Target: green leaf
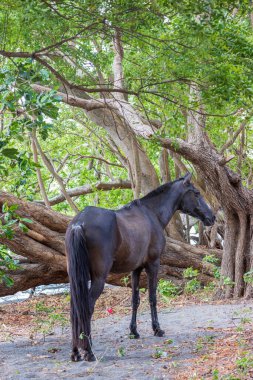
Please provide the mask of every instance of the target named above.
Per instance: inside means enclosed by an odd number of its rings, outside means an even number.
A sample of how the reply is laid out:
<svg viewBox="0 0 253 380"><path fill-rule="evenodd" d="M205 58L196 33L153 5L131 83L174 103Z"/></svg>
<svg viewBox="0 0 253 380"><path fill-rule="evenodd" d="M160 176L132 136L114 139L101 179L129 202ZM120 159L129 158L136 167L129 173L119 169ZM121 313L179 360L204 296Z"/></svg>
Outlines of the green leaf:
<svg viewBox="0 0 253 380"><path fill-rule="evenodd" d="M28 227L22 223L20 221L19 226L19 228L23 231L21 232L25 232L25 233L29 231Z"/></svg>
<svg viewBox="0 0 253 380"><path fill-rule="evenodd" d="M4 282L7 287L9 287L13 286L14 282L13 279L6 275L3 275L2 277L2 281Z"/></svg>
<svg viewBox="0 0 253 380"><path fill-rule="evenodd" d="M8 221L9 222L4 225L10 227L13 225L17 222L17 219L12 219Z"/></svg>
<svg viewBox="0 0 253 380"><path fill-rule="evenodd" d="M16 211L19 207L19 205L15 204L14 204L9 207L9 211L14 212L12 211Z"/></svg>
<svg viewBox="0 0 253 380"><path fill-rule="evenodd" d="M5 202L2 207L2 212L5 213L9 211L9 207L7 203Z"/></svg>
<svg viewBox="0 0 253 380"><path fill-rule="evenodd" d="M8 140L6 140L0 139L0 148L4 147L8 142Z"/></svg>
<svg viewBox="0 0 253 380"><path fill-rule="evenodd" d="M30 219L26 218L20 218L20 221L27 223L32 223L34 222Z"/></svg>
<svg viewBox="0 0 253 380"><path fill-rule="evenodd" d="M0 152L5 156L12 159L16 159L19 152L18 151L16 148L8 148L4 149Z"/></svg>

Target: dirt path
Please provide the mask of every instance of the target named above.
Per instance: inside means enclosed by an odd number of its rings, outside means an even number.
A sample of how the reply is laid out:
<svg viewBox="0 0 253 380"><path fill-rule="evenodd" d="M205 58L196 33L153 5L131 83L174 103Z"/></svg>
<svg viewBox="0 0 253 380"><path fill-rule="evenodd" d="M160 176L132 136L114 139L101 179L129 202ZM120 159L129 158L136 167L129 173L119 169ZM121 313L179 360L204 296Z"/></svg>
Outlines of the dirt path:
<svg viewBox="0 0 253 380"><path fill-rule="evenodd" d="M33 345L30 340L16 340L12 342L0 343L0 361L1 367L0 380L49 379L78 379L83 378L91 380L110 379L152 380L165 379L176 379L178 371L187 364L187 359L195 357L198 353L200 345L210 341L226 335L226 329L237 326L242 320L253 318L253 302L222 305L195 305L165 309L159 313L161 327L166 330L166 336L162 338L155 337L151 334L150 315L146 312L140 315L138 319L139 332L142 337L138 340L132 340L128 338L129 317L112 316L94 321L93 326L93 341L94 351L98 359L97 363L89 363L83 362L75 363L69 362L70 344L70 332L67 328L63 333L59 332L46 338L46 342L40 341Z"/></svg>

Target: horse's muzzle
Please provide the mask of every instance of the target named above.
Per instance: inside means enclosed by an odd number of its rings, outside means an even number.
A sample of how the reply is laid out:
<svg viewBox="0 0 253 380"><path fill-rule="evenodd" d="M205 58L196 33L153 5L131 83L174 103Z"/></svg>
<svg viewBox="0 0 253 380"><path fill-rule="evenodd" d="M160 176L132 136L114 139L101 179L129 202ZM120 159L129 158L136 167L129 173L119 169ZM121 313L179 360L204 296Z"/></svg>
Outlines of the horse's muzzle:
<svg viewBox="0 0 253 380"><path fill-rule="evenodd" d="M204 221L205 226L212 226L215 222L216 218L214 214L213 216L209 218L205 218L205 223Z"/></svg>

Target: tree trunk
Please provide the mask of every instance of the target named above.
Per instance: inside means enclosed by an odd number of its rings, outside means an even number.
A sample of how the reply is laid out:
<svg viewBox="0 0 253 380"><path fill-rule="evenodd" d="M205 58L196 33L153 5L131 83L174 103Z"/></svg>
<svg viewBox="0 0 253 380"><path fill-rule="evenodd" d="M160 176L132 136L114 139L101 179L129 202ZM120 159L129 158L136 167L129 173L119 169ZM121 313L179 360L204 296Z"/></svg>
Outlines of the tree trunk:
<svg viewBox="0 0 253 380"><path fill-rule="evenodd" d="M195 126L197 131L194 139L190 143L179 139L175 141L167 139L160 139L162 145L181 154L193 163L198 173L200 174L209 190L218 201L225 213L225 230L223 256L221 268L221 277L220 288L217 294L217 298L236 298L244 295L248 297L253 294L251 285L246 285L244 281L244 274L252 268L252 222L250 222L253 209L253 192L243 187L240 176L227 167L225 158L218 152L205 134L203 127L198 122ZM194 135L194 127L190 132Z"/></svg>
<svg viewBox="0 0 253 380"><path fill-rule="evenodd" d="M248 233L247 240L246 257L246 271L249 272L251 271L253 274L253 215L250 215L249 222L249 228ZM246 298L252 298L253 296L253 289L252 282L246 285L246 289L245 294Z"/></svg>
<svg viewBox="0 0 253 380"><path fill-rule="evenodd" d="M250 257L251 257L250 253L251 245L248 243L250 234L250 217L245 213L234 213L230 210L226 210L225 215L225 225L224 248L223 258L221 268L221 286L216 295L220 298L237 298L244 295L249 297L251 293L251 286L247 287L244 281L244 274L250 270L252 263Z"/></svg>
<svg viewBox="0 0 253 380"><path fill-rule="evenodd" d="M24 291L28 289L42 285L68 283L68 276L66 270L60 270L60 268L57 270L56 268L52 269L49 265L28 263L26 264L21 264L19 270L12 271L8 271L8 275L14 280L14 284L10 287L6 287L4 284L0 284L0 297L14 294L19 291Z"/></svg>

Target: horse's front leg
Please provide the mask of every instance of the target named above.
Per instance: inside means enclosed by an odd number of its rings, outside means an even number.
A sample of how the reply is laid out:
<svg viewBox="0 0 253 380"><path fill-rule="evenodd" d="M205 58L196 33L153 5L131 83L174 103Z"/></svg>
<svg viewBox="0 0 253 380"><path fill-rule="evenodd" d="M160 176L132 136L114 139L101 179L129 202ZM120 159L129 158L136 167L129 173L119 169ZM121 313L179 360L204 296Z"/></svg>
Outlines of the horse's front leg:
<svg viewBox="0 0 253 380"><path fill-rule="evenodd" d="M132 287L132 317L130 325L130 337L135 337L133 338L138 339L140 337L139 333L137 331L137 325L136 321L137 311L138 308L140 303L139 290L139 281L141 272L143 268L137 268L137 269L133 271L131 275Z"/></svg>
<svg viewBox="0 0 253 380"><path fill-rule="evenodd" d="M151 309L152 326L154 333L155 337L156 336L162 337L165 333L160 327L158 320L157 309L157 299L156 295L157 283L158 272L160 263L159 260L154 261L156 262L151 263L146 266L146 271L148 276L149 296L150 307Z"/></svg>

